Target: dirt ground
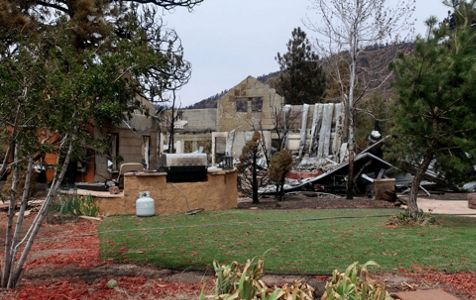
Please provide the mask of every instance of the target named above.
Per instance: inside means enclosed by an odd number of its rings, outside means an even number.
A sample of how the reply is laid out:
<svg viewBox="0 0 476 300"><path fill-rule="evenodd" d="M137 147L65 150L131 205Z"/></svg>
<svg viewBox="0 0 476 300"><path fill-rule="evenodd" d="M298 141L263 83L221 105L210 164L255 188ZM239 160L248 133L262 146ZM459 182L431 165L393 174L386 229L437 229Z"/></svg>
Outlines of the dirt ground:
<svg viewBox="0 0 476 300"><path fill-rule="evenodd" d="M356 197L351 201L341 197L329 194L325 194L313 192L295 192L291 193L288 193L282 201L277 201L274 196L265 196L260 199L260 203L254 205L249 198L239 198L238 208L247 209L251 208L266 209L332 209L355 208L395 208L395 204L385 201L380 201L362 197Z"/></svg>
<svg viewBox="0 0 476 300"><path fill-rule="evenodd" d="M17 299L51 299L55 300L66 299L197 299L203 287L208 291L213 288L213 277L210 271L194 272L157 269L152 267L123 264L114 264L110 261L102 260L99 255L99 241L97 233L98 221L80 220L57 225L44 223L34 247L19 289L12 291L0 291L0 299L10 300ZM379 274L374 278L385 283L392 292L425 288L439 287L463 299L476 299L476 279L476 273L465 273L449 274L415 267L410 270L400 270L395 274ZM317 201L310 197L300 195L301 200L290 197L281 203L279 208L327 207L349 207L347 200L340 199L322 198ZM267 275L263 280L270 285L278 285L298 279L303 279L313 286L319 294L323 292L326 276L308 276L300 278L295 276ZM351 207L368 207L370 199L361 199L354 202ZM274 203L270 200L263 199L262 208L276 208ZM111 289L106 286L110 279L117 280L117 286ZM0 224L5 225L5 213L0 214ZM4 237L4 229L0 227L0 237ZM34 216L30 215L27 219L30 223Z"/></svg>
<svg viewBox="0 0 476 300"><path fill-rule="evenodd" d="M434 214L441 214L460 215L470 217L476 217L476 210L468 208L468 201L459 199L441 200L433 198L418 198L418 207L426 212L430 212Z"/></svg>

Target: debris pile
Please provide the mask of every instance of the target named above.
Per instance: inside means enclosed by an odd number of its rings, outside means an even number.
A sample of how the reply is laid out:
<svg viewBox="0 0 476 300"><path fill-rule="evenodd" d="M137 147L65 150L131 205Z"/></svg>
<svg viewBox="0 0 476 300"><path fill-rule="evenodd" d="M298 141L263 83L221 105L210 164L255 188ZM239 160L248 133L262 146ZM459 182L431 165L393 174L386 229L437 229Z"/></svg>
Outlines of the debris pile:
<svg viewBox="0 0 476 300"><path fill-rule="evenodd" d="M43 203L44 203L44 199L33 199L28 201L27 208L25 211L25 215L26 217L28 216L32 213L38 212ZM0 211L5 212L7 212L10 204L10 201L5 201L0 204ZM18 201L16 209L19 209L20 205L20 201L19 203Z"/></svg>

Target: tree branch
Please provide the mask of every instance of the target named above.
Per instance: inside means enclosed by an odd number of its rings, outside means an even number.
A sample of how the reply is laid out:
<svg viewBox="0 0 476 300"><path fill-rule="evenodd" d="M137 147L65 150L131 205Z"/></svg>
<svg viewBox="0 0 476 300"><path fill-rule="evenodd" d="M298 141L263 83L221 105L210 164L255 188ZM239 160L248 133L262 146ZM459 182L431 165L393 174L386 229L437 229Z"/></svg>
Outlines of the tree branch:
<svg viewBox="0 0 476 300"><path fill-rule="evenodd" d="M37 4L45 7L52 8L56 10L58 10L66 14L69 14L69 12L68 8L62 6L57 4L51 3L44 1L37 1Z"/></svg>
<svg viewBox="0 0 476 300"><path fill-rule="evenodd" d="M123 1L134 2L142 4L151 4L156 5L163 8L167 10L169 10L173 9L177 7L186 7L190 9L204 1L205 0L121 0ZM120 0L112 0L116 2L122 1Z"/></svg>

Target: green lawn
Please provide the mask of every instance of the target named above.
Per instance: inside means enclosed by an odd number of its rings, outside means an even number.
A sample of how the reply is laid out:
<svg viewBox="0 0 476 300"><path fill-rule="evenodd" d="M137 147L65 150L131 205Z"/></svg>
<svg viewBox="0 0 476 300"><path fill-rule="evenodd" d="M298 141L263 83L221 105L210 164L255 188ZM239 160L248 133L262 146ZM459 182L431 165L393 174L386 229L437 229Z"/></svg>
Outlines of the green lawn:
<svg viewBox="0 0 476 300"><path fill-rule="evenodd" d="M335 268L341 269L355 261L375 260L388 272L400 267L408 268L413 264L427 266L446 271L476 271L476 218L438 217L440 225L428 227L385 228L385 223L388 217L368 217L380 215L396 214L398 210L370 209L338 210L295 210L291 211L271 210L262 211L239 210L231 210L223 212L204 212L194 216L181 215L170 217L139 218L133 217L108 217L100 226L101 254L103 258L112 258L117 262L131 262L139 264L149 264L161 267L183 269L205 269L215 259L225 263L234 260L243 262L248 258L261 255L269 250L266 256L266 271L277 273L295 273L328 274ZM331 219L334 217L351 217L347 218Z"/></svg>

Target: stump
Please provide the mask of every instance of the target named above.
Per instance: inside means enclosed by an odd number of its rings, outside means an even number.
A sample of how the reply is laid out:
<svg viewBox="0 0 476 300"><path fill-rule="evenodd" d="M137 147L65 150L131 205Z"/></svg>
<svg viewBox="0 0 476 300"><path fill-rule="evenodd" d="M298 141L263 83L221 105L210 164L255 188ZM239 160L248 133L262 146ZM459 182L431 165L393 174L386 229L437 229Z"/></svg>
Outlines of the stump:
<svg viewBox="0 0 476 300"><path fill-rule="evenodd" d="M468 207L471 209L476 209L476 193L470 193L467 195L468 203Z"/></svg>

